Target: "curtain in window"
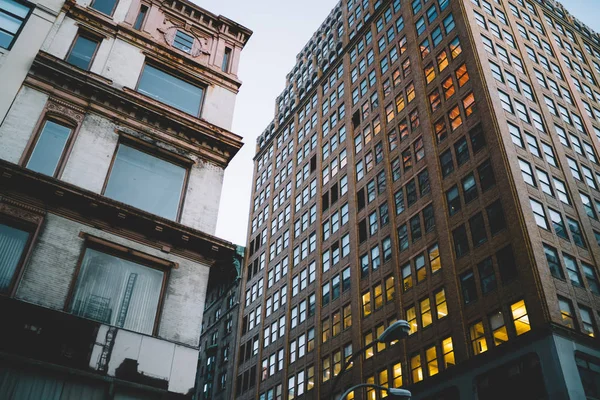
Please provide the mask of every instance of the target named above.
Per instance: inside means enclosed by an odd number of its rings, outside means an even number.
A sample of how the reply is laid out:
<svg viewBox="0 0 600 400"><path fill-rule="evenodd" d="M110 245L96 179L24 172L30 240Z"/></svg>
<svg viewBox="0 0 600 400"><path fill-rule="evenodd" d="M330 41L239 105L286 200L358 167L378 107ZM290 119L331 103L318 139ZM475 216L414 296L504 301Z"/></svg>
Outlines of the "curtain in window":
<svg viewBox="0 0 600 400"><path fill-rule="evenodd" d="M84 256L72 304L72 312L76 315L96 320L103 323L147 334L152 334L160 296L164 273L158 270L91 249L87 249Z"/></svg>
<svg viewBox="0 0 600 400"><path fill-rule="evenodd" d="M30 234L28 232L13 228L6 225L0 224L0 293L4 293L8 291L11 282L24 250Z"/></svg>
<svg viewBox="0 0 600 400"><path fill-rule="evenodd" d="M0 399L7 400L78 400L82 399L91 400L103 400L107 398L105 389L101 383L92 383L79 381L75 378L68 380L61 376L35 372L31 371L18 370L3 366L0 366Z"/></svg>

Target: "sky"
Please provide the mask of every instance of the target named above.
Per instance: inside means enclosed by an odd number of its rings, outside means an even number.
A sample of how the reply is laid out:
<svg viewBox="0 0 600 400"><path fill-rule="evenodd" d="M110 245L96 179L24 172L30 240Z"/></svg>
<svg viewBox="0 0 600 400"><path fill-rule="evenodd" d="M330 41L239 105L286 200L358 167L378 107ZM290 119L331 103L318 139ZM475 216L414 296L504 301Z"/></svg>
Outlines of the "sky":
<svg viewBox="0 0 600 400"><path fill-rule="evenodd" d="M253 174L253 159L256 148L256 139L274 118L275 100L285 86L285 77L295 64L296 56L312 36L338 0L191 0L200 6L215 14L219 14L245 26L254 32L242 53L238 74L243 83L237 98L232 131L243 137L244 146L234 158L226 170L220 205L216 236L240 245L246 246L246 239ZM600 32L600 0L561 0L572 14L597 32Z"/></svg>

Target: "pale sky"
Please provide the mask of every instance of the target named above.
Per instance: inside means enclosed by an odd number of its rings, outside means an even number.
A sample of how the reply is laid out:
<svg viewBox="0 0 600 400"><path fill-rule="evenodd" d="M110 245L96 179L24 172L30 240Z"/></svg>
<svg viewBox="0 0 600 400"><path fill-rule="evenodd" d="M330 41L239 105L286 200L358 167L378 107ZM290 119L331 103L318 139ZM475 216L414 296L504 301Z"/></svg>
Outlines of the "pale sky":
<svg viewBox="0 0 600 400"><path fill-rule="evenodd" d="M242 54L239 71L239 76L243 83L237 98L232 131L243 137L244 145L226 170L216 235L233 243L245 246L248 222L253 172L253 159L256 148L256 139L274 118L275 100L285 86L285 77L295 64L295 58L335 5L338 0L191 0L200 6L215 14L220 14L245 26L254 32ZM600 0L563 0L562 2L570 12L597 32L600 32Z"/></svg>

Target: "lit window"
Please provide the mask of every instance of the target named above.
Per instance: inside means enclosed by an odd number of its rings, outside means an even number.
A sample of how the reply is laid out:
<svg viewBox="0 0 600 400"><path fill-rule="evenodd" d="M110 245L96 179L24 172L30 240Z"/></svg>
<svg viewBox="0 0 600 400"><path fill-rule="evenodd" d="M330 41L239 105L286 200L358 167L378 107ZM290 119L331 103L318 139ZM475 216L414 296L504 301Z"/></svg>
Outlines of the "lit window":
<svg viewBox="0 0 600 400"><path fill-rule="evenodd" d="M485 331L484 326L482 320L471 325L470 330L470 337L473 351L474 355L478 355L487 351L487 344L485 336Z"/></svg>
<svg viewBox="0 0 600 400"><path fill-rule="evenodd" d="M531 329L526 307L524 300L519 301L511 305L511 311L515 328L517 335L520 335L527 332Z"/></svg>

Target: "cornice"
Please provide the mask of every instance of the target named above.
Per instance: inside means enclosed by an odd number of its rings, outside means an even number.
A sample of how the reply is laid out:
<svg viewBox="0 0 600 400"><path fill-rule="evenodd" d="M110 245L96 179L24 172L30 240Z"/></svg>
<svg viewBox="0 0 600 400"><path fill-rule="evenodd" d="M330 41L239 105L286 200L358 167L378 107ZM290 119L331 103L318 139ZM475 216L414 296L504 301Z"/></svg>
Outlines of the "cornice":
<svg viewBox="0 0 600 400"><path fill-rule="evenodd" d="M202 158L225 168L243 144L240 136L210 123L182 112L128 88L119 89L112 86L112 81L95 74L75 67L45 52L41 52L36 56L25 83L29 86L50 94L55 98L62 99L87 111L93 111L125 125L151 132L157 132L176 141L184 141L187 145L187 149Z"/></svg>
<svg viewBox="0 0 600 400"><path fill-rule="evenodd" d="M196 77L210 84L223 87L237 94L243 82L233 75L224 73L218 68L199 62L189 55L185 55L165 43L161 43L154 37L142 31L137 30L125 23L115 23L111 18L89 7L84 7L72 0L68 0L65 4L65 10L68 16L89 30L100 36L118 38L139 48L148 55L165 65L178 70L184 69L186 74ZM216 37L222 33L202 30L204 35Z"/></svg>
<svg viewBox="0 0 600 400"><path fill-rule="evenodd" d="M55 178L37 173L4 160L0 160L0 204L6 204L13 208L18 207L28 212L43 215L48 212L91 226L175 255L212 266L217 262L230 262L236 251L236 246L229 242L174 221L163 218Z"/></svg>

